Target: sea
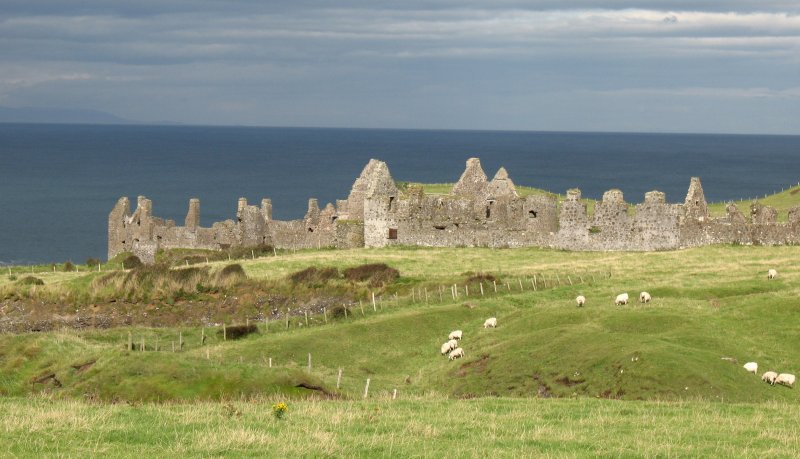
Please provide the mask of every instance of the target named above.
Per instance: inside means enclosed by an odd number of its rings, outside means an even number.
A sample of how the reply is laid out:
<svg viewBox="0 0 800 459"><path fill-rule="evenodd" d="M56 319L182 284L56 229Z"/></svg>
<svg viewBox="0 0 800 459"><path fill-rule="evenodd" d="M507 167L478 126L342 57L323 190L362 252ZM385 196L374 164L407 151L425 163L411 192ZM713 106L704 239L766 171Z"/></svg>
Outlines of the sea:
<svg viewBox="0 0 800 459"><path fill-rule="evenodd" d="M620 188L629 203L641 203L645 192L656 189L666 193L668 202L683 202L691 177L700 176L709 202L764 196L800 182L800 136L431 130L175 126L28 124L0 124L0 264L24 264L72 261L81 264L89 257L106 259L108 213L122 195L135 200L140 194L152 199L154 215L183 224L190 197L201 199L201 225L234 218L239 196L257 205L264 196L272 199L275 219L297 219L305 214L309 197L318 198L321 206L347 196L353 182L371 157L386 161L395 180L432 183L457 182L469 157L479 157L489 178L503 165L515 183L562 193L577 186L585 197L600 199L605 189Z"/></svg>

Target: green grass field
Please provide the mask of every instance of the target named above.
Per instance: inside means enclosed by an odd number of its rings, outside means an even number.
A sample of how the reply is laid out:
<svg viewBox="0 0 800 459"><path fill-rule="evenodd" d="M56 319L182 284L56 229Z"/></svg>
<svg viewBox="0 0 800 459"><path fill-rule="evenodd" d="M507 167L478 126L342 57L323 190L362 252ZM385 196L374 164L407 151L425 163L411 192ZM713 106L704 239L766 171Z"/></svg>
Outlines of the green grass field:
<svg viewBox="0 0 800 459"><path fill-rule="evenodd" d="M725 456L791 456L798 448L798 389L767 385L741 367L746 361L758 361L761 371L799 372L800 327L795 326L800 309L800 247L713 246L679 251L647 253L584 253L537 249L435 249L409 248L303 251L240 261L251 283L301 294L312 287L287 285L287 275L310 266L344 268L383 261L401 272L399 280L379 289L373 310L369 286L353 285L362 301L351 306L348 316L299 315L258 324L260 333L237 340L223 340L220 327L146 328L142 327L0 335L0 389L4 427L0 443L19 456L99 454L118 456L143 455L438 456L454 451L459 456L477 456L494 449L499 455ZM97 274L56 272L40 289L84 289ZM452 329L463 329L466 358L450 362L437 352ZM279 422L271 417L270 404L279 401L289 402L289 418ZM349 288L345 280L312 286L315 292ZM614 295L628 291L633 301L626 306L613 306ZM645 306L634 301L640 290L651 292L654 300ZM499 280L483 282L484 295L474 273L489 273ZM483 329L484 319L496 315L499 328ZM578 309L573 300L578 293L587 296L587 306ZM780 271L777 280L766 280L769 267ZM210 262L210 270L220 270L228 261ZM367 378L370 382L368 400L362 400Z"/></svg>
<svg viewBox="0 0 800 459"><path fill-rule="evenodd" d="M300 401L288 403L288 414L280 421L272 416L270 400L190 403L158 405L98 405L75 401L56 401L44 398L0 399L0 443L5 456L20 457L82 456L87 457L476 457L654 457L792 457L800 448L797 424L798 406L772 403L754 404L729 404L702 402L631 402L585 399L490 398L463 400L429 397L412 399L353 401Z"/></svg>

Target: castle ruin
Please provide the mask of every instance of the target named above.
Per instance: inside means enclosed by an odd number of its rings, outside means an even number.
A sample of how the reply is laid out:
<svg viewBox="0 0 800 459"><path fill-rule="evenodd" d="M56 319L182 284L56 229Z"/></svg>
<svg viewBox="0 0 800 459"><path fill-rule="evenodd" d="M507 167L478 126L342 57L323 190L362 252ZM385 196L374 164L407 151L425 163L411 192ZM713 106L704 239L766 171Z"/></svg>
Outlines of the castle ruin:
<svg viewBox="0 0 800 459"><path fill-rule="evenodd" d="M754 244L771 245L794 244L800 241L800 206L790 209L787 223L778 223L776 209L754 202L747 217L733 204L728 205L725 217L710 218L700 179L692 177L684 203L668 203L663 192L651 191L645 194L643 202L631 207L619 189L607 190L590 213L579 189L568 190L563 200L552 194L519 195L506 170L501 167L490 181L477 158L470 158L459 180L448 195L428 195L418 185L399 190L385 162L371 159L354 183L348 197L320 209L317 199L310 199L304 219L287 221L273 220L271 200L263 199L259 206L249 204L245 198L239 198L235 220L216 222L209 228L200 227L200 200L191 198L183 227L153 216L151 200L140 196L132 213L128 197L120 198L109 215L108 230L108 258L123 252L131 252L147 263L153 263L158 249L188 248L222 250L234 247L272 246L278 248L346 248L409 245L437 247L545 247L572 250L611 250L644 251L666 250L714 244Z"/></svg>

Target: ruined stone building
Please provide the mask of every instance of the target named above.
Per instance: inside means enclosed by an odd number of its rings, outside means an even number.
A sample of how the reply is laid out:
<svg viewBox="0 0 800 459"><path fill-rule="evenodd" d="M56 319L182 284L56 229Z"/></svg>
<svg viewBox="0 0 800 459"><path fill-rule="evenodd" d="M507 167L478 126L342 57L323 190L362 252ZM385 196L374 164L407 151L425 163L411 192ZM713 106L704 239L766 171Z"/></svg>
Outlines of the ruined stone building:
<svg viewBox="0 0 800 459"><path fill-rule="evenodd" d="M273 246L279 248L335 248L380 247L391 245L517 247L533 246L575 250L619 250L642 251L664 250L723 243L778 245L797 243L800 239L800 206L790 209L787 223L779 223L774 208L753 203L747 217L731 203L724 217L710 218L700 179L692 177L684 203L667 203L663 192L655 191L645 193L644 202L631 206L618 189L608 190L590 213L579 189L568 190L563 201L551 193L520 196L506 170L502 167L489 181L477 157L467 160L466 169L448 195L428 195L419 187L398 188L385 162L371 159L354 183L347 199L320 208L316 199L310 199L304 219L287 221L273 220L271 200L263 199L259 206L251 205L243 198L239 199L235 220L216 222L209 228L200 227L200 201L191 198L184 226L153 216L151 200L139 196L134 212L127 197L120 198L109 215L108 257L129 251L152 264L158 249L189 248L220 250L235 247Z"/></svg>

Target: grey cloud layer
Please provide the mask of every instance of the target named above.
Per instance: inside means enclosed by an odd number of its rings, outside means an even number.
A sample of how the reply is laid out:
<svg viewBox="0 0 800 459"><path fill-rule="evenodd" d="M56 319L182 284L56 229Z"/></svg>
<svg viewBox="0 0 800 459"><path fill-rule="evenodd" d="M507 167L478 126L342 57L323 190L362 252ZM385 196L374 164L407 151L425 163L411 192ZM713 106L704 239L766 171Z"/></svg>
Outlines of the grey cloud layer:
<svg viewBox="0 0 800 459"><path fill-rule="evenodd" d="M404 2L402 8L382 6L377 2L324 2L291 2L263 7L260 2L137 2L112 10L103 2L87 2L79 9L65 9L62 2L9 2L0 7L0 105L77 106L110 111L127 117L218 124L275 124L534 129L586 129L685 130L693 108L705 118L703 130L753 130L752 116L733 118L731 105L744 114L751 109L763 123L754 130L798 133L798 121L775 117L800 113L797 108L800 67L800 2L605 2L605 9L585 9L597 3L585 1L563 2ZM641 100L655 105L647 118L606 107L609 102L634 109ZM712 117L699 101L714 98L721 110Z"/></svg>

